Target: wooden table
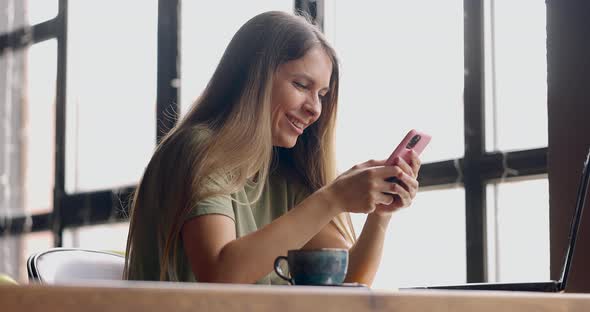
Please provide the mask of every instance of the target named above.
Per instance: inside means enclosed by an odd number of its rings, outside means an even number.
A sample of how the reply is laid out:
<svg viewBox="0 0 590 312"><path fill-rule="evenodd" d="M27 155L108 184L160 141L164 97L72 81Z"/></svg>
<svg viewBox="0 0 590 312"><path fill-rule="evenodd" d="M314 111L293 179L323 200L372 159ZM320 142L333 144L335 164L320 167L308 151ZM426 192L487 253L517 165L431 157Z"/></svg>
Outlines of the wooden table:
<svg viewBox="0 0 590 312"><path fill-rule="evenodd" d="M339 312L352 311L394 311L398 312L411 311L536 311L590 311L590 294L556 294L519 292L455 291L414 290L410 291L383 291L359 288L239 285L127 282L97 282L90 284L50 286L34 285L15 286L11 285L0 286L0 311L11 311L58 311L62 312L77 311L89 312L96 311L164 311L168 312L195 311L331 311Z"/></svg>

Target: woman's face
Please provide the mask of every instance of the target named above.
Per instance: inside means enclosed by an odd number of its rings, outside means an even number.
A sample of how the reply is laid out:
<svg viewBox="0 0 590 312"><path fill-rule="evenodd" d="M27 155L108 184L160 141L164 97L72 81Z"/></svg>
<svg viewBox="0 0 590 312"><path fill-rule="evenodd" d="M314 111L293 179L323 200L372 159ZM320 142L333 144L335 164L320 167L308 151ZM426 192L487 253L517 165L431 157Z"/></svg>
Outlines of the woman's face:
<svg viewBox="0 0 590 312"><path fill-rule="evenodd" d="M322 48L316 47L309 50L303 57L280 65L274 77L271 102L272 108L272 137L274 146L289 148L294 147L298 138L305 130L309 126L319 118L322 110L321 98L327 94L332 71L332 63L329 57Z"/></svg>

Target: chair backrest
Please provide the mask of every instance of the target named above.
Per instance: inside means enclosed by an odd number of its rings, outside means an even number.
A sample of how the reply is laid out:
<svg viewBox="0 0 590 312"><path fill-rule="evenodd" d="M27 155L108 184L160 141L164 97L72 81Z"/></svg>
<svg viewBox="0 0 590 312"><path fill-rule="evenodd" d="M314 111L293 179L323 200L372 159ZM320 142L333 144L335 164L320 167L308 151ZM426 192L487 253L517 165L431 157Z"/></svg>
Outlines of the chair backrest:
<svg viewBox="0 0 590 312"><path fill-rule="evenodd" d="M68 283L86 280L121 280L125 261L124 256L110 252L84 249L62 248L54 248L31 255L28 259L27 266L29 281L50 284Z"/></svg>

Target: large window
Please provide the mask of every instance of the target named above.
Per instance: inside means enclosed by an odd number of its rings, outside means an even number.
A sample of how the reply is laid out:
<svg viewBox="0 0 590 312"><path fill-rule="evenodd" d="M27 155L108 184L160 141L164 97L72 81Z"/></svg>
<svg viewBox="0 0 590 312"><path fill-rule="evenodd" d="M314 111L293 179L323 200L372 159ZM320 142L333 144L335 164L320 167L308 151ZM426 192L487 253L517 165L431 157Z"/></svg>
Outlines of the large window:
<svg viewBox="0 0 590 312"><path fill-rule="evenodd" d="M435 2L377 1L367 5L367 10L359 10L358 2L328 1L326 7L325 26L326 34L336 49L341 61L341 86L338 121L338 142L339 167L343 169L371 158L386 158L409 129L416 128L432 134L434 138L422 158L425 162L460 158L463 154L463 34L462 1Z"/></svg>
<svg viewBox="0 0 590 312"><path fill-rule="evenodd" d="M337 51L341 64L341 81L337 127L337 159L340 172L371 158L386 159L408 130L414 128L433 134L433 139L423 154L422 162L428 162L460 158L463 154L463 10L462 1L432 2L427 3L400 1L372 2L366 7L370 10L359 10L357 2L327 1L325 13L325 32ZM383 260L375 282L375 287L390 288L411 284L465 282L465 205L462 188L420 193L413 207L395 214L385 243ZM360 233L365 216L353 215L356 231Z"/></svg>
<svg viewBox="0 0 590 312"><path fill-rule="evenodd" d="M488 151L499 151L520 150L547 146L547 76L546 43L546 9L544 1L528 1L486 0L485 14L486 80L486 145ZM526 15L526 23L521 19Z"/></svg>
<svg viewBox="0 0 590 312"><path fill-rule="evenodd" d="M547 146L547 71L546 48L546 4L542 1L526 1L486 0L484 9L485 15L485 95L486 151L501 152L503 157L510 151L543 147ZM506 183L502 179L487 185L487 278L491 281L504 281L548 280L550 272L549 261L549 190L546 177L532 177L534 180ZM503 162L502 178L519 172ZM527 16L527 23L522 22L522 16Z"/></svg>
<svg viewBox="0 0 590 312"><path fill-rule="evenodd" d="M487 205L488 213L487 223L488 233L487 241L488 245L488 280L501 282L550 280L549 229L548 183L546 178L531 180L487 185L488 201Z"/></svg>
<svg viewBox="0 0 590 312"><path fill-rule="evenodd" d="M0 234L1 270L24 280L24 259L31 253L53 245L123 251L127 234L126 201L151 156L157 140L181 114L185 113L206 85L231 37L246 20L266 10L305 11L321 23L328 40L334 45L341 63L341 85L337 131L337 165L340 172L369 159L385 159L409 129L415 128L433 134L433 140L422 156L421 190L412 207L396 212L389 228L382 263L373 286L384 289L425 284L546 279L549 274L548 198L546 173L547 119L547 98L545 2L539 1L482 0L478 1L312 1L270 0L251 2L220 1L210 2L171 0L84 2L75 1L0 1L0 6L15 18L0 21L0 73L0 117L11 121L0 126L7 135L0 137ZM363 228L364 216L352 216L357 233ZM521 246L527 244L527 253L522 255ZM529 230L520 231L524 222Z"/></svg>
<svg viewBox="0 0 590 312"><path fill-rule="evenodd" d="M389 226L383 252L383 257L373 285L375 289L393 289L399 287L409 286L462 283L466 281L466 269L465 201L464 191L460 187L447 190L434 190L420 193L410 208L403 209L395 213ZM354 226L359 229L363 226L358 221Z"/></svg>
<svg viewBox="0 0 590 312"><path fill-rule="evenodd" d="M28 8L27 12L29 23L33 25L53 19L58 13L58 0L27 0L22 2L27 4Z"/></svg>
<svg viewBox="0 0 590 312"><path fill-rule="evenodd" d="M78 248L84 248L111 251L121 252L125 251L129 224L127 222L110 223L99 225L89 225L65 230L63 245L65 247Z"/></svg>
<svg viewBox="0 0 590 312"><path fill-rule="evenodd" d="M27 73L28 101L24 130L27 138L25 150L26 157L25 184L25 202L26 214L34 214L51 212L53 204L54 155L55 111L55 90L57 71L57 41L53 39L30 46L28 53Z"/></svg>
<svg viewBox="0 0 590 312"><path fill-rule="evenodd" d="M181 114L186 113L192 104L203 90L211 77L226 47L241 25L254 16L265 11L273 10L293 12L293 0L268 0L251 2L231 1L224 0L207 2L195 1L182 1L181 34L181 103L180 107ZM228 10L228 6L233 8Z"/></svg>
<svg viewBox="0 0 590 312"><path fill-rule="evenodd" d="M156 70L157 0L144 1L111 1L87 2L69 1L67 79L66 169L66 191L70 193L113 188L137 183L155 147L156 127L155 107L156 99Z"/></svg>
<svg viewBox="0 0 590 312"><path fill-rule="evenodd" d="M359 11L357 2L326 1L325 32L339 53L342 69L338 132L338 165L342 171L357 163L373 158L385 158L408 129L416 128L433 134L433 141L422 156L423 162L442 161L462 157L464 152L463 129L463 87L464 74L471 80L468 67L464 70L463 39L463 1L415 3L401 1L373 2L366 4L367 10ZM486 151L501 153L499 175L503 178L520 174L507 165L507 152L547 146L545 4L541 1L524 2L514 5L508 1L484 1L484 37L485 125ZM488 200L486 209L480 208L488 223L484 250L487 256L481 266L486 271L488 280L543 279L549 275L548 202L546 183L522 182L516 184L492 183L482 193ZM448 228L469 231L465 227L465 208L464 201L442 200L428 191L420 193L413 207L395 216L385 246L383 261L375 283L377 287L390 288L411 284L435 284L466 281L464 253L453 251L426 258L415 257L413 262L404 263L407 255L412 255L416 249L439 250L441 241L460 240L451 245L464 249L466 237L447 230L429 230L431 239L419 240L411 229L418 225L433 229L428 220L437 220ZM516 261L515 245L535 242L535 252ZM517 235L518 228L510 224L524 222L525 215L535 224L528 235ZM535 192L541 195L535 198L535 205L526 205L516 195ZM436 219L422 212L450 211ZM364 216L353 216L358 232L362 227ZM457 194L452 185L435 193ZM389 271L400 266L405 268L394 274ZM538 259L535 266L522 265ZM522 16L526 16L531 22L521 23ZM412 224L406 233L403 222ZM411 266L421 267L415 273Z"/></svg>

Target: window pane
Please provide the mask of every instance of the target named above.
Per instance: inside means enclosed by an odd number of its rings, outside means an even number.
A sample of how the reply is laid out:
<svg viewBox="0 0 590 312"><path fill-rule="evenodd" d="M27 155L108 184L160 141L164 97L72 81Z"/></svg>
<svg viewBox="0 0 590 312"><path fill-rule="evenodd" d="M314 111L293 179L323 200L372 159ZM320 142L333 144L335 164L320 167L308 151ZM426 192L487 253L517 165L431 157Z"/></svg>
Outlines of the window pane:
<svg viewBox="0 0 590 312"><path fill-rule="evenodd" d="M34 25L51 19L57 16L58 10L58 0L0 0L0 10L2 18L0 18L0 33L10 32L28 25Z"/></svg>
<svg viewBox="0 0 590 312"><path fill-rule="evenodd" d="M66 191L77 192L108 188L137 183L154 149L156 132L155 110L156 88L156 77L157 1L73 1L69 2L67 101L67 120Z"/></svg>
<svg viewBox="0 0 590 312"><path fill-rule="evenodd" d="M27 0L28 4L28 11L29 23L32 25L40 23L49 20L53 18L57 15L58 11L58 1L54 0Z"/></svg>
<svg viewBox="0 0 590 312"><path fill-rule="evenodd" d="M337 137L338 167L342 170L371 158L387 158L409 129L414 128L433 134L433 140L421 158L426 162L461 157L464 151L463 128L463 103L462 99L464 72L463 49L463 12L462 1L374 1L363 5L368 10L359 10L359 3L354 1L326 1L326 33L339 55L341 64L341 83L338 114Z"/></svg>
<svg viewBox="0 0 590 312"><path fill-rule="evenodd" d="M115 223L80 227L65 229L63 237L63 243L64 247L91 249L114 251L118 251L125 252L129 223L125 222L126 223Z"/></svg>
<svg viewBox="0 0 590 312"><path fill-rule="evenodd" d="M15 280L22 280L22 256L19 251L21 240L21 236L5 235L0 235L0 272L9 276Z"/></svg>
<svg viewBox="0 0 590 312"><path fill-rule="evenodd" d="M0 20L0 34L13 31L17 29L21 28L26 25L26 16L25 1L19 0L2 0L0 3L0 13L2 17Z"/></svg>
<svg viewBox="0 0 590 312"><path fill-rule="evenodd" d="M294 0L226 1L210 1L205 3L198 1L182 1L181 34L181 114L187 112L191 104L203 90L211 77L225 49L236 32L247 20L264 11L277 10L289 12L293 12Z"/></svg>
<svg viewBox="0 0 590 312"><path fill-rule="evenodd" d="M21 257L19 263L19 277L20 281L24 283L28 282L28 278L26 264L28 257L34 253L41 252L49 249L54 247L54 243L53 234L49 231L45 231L43 232L37 232L25 234L22 241L22 248Z"/></svg>
<svg viewBox="0 0 590 312"><path fill-rule="evenodd" d="M410 208L403 209L395 213L388 228L380 267L373 284L373 288L382 289L393 289L397 287L457 283L464 283L466 279L466 248L464 191L461 187L456 189L437 190L420 192ZM364 221L364 215L353 214L353 221L357 234L361 232Z"/></svg>
<svg viewBox="0 0 590 312"><path fill-rule="evenodd" d="M55 98L57 67L57 40L50 40L31 46L28 51L27 78L27 95L28 103L24 129L26 141L25 199L25 206L27 214L49 213L52 209L54 178L55 124Z"/></svg>
<svg viewBox="0 0 590 312"><path fill-rule="evenodd" d="M544 1L486 0L486 83L486 145L488 151L501 150L520 150L547 146L548 127L547 122L547 75L546 42L546 6ZM527 126L522 127L524 120ZM527 22L522 22L525 16Z"/></svg>
<svg viewBox="0 0 590 312"><path fill-rule="evenodd" d="M549 212L548 179L543 179L487 185L487 195L488 261L488 280L504 282L517 281L536 281L549 280L550 275Z"/></svg>
<svg viewBox="0 0 590 312"><path fill-rule="evenodd" d="M11 217L15 215L23 215L24 196L23 183L25 167L24 163L26 144L23 139L24 135L22 130L25 111L25 78L27 50L23 49L13 50L7 49L0 54L0 222L4 222L3 217Z"/></svg>

